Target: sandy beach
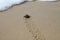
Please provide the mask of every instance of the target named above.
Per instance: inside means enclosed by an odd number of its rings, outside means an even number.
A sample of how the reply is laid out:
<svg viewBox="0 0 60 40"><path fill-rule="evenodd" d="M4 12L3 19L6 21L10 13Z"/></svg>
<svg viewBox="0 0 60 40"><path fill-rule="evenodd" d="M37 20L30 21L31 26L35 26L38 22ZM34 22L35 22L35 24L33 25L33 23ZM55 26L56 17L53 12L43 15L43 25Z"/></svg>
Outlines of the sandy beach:
<svg viewBox="0 0 60 40"><path fill-rule="evenodd" d="M60 2L26 2L26 3L19 5L15 5L17 6L12 7L6 11L2 12L0 12L0 40L60 40ZM24 19L24 16L27 14L31 16L32 17L27 20Z"/></svg>

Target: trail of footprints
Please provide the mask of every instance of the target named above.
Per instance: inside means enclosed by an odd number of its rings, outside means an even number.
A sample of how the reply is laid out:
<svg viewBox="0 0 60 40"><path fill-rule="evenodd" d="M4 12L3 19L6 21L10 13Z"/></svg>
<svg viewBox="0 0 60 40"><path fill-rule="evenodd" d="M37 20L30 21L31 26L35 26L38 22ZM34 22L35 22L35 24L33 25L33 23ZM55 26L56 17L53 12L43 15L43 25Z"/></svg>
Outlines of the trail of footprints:
<svg viewBox="0 0 60 40"><path fill-rule="evenodd" d="M33 19L25 19L25 23L28 30L28 31L32 34L33 40L46 40L43 35L42 35L40 31L37 27L36 24L31 20Z"/></svg>

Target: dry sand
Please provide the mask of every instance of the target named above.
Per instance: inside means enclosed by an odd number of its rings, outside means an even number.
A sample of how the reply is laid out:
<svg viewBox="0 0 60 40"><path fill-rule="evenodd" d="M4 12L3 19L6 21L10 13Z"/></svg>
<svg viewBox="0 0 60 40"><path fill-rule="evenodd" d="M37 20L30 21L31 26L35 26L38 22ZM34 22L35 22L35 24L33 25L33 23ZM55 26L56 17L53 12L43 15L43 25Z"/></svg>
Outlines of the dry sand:
<svg viewBox="0 0 60 40"><path fill-rule="evenodd" d="M60 40L60 2L50 2L52 3L48 2L27 2L27 3L20 5L15 6L6 11L2 12L0 12L0 40ZM30 19L26 20L24 19L24 15L25 15L28 14L32 17Z"/></svg>

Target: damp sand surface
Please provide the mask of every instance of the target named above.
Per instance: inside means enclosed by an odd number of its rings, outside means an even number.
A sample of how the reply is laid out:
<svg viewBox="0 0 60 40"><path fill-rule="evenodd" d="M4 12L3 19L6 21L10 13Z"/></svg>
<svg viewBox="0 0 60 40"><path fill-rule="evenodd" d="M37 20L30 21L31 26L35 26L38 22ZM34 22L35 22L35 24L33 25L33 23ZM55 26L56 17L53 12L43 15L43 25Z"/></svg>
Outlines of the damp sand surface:
<svg viewBox="0 0 60 40"><path fill-rule="evenodd" d="M20 5L15 6L11 8L6 11L2 12L0 12L0 40L60 40L60 2L46 2L48 3L44 2L27 2L27 3ZM24 19L24 16L27 14L31 16L31 19L27 20ZM28 26L25 25L28 24Z"/></svg>

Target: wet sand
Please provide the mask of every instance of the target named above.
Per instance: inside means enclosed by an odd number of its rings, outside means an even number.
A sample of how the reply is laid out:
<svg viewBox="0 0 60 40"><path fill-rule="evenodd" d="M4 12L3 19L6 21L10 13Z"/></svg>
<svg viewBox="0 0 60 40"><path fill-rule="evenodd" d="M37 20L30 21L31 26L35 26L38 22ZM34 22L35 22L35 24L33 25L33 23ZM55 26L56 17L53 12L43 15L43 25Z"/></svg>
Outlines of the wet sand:
<svg viewBox="0 0 60 40"><path fill-rule="evenodd" d="M60 2L50 2L52 3L48 2L27 2L27 3L20 5L15 6L11 8L6 11L2 12L0 12L0 40L60 40ZM27 14L31 16L31 19L26 20L25 21L24 16Z"/></svg>

